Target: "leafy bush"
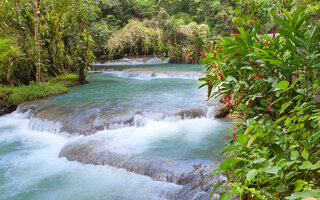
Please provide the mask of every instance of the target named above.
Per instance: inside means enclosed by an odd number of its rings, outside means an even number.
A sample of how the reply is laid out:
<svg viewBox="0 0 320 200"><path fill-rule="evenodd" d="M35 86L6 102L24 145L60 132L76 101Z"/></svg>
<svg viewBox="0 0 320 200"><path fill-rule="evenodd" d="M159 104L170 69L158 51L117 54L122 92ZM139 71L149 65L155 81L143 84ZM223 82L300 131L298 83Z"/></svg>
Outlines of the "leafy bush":
<svg viewBox="0 0 320 200"><path fill-rule="evenodd" d="M23 85L18 87L4 86L0 86L0 99L1 103L5 106L18 105L23 102L42 98L67 92L69 89L65 86L71 86L79 84L78 76L73 74L68 74L70 75L65 75L57 77L52 79L48 82L44 82L40 84L36 84L32 82L30 85Z"/></svg>
<svg viewBox="0 0 320 200"><path fill-rule="evenodd" d="M218 41L217 50L207 55L203 54L207 58L202 60L207 70L206 77L199 79L206 82L201 86L208 86L208 97L224 96L227 107L242 114L245 114L246 120L239 123L228 146L223 152L231 157L221 164L219 168L211 174L222 173L228 177L228 183L231 189L223 193L219 199L229 199L233 194L242 199L299 199L305 197L313 197L320 198L320 146L319 142L320 136L320 110L317 106L314 96L319 90L319 74L320 70L319 37L320 26L312 26L307 31L301 28L307 16L303 13L301 7L291 16L287 11L283 9L288 21L279 18L274 21L282 28L276 30L278 34L273 30L271 35L259 35L260 21L253 19L254 28L250 30L238 28L239 33L233 32L232 36L223 38ZM217 184L214 190L221 185Z"/></svg>

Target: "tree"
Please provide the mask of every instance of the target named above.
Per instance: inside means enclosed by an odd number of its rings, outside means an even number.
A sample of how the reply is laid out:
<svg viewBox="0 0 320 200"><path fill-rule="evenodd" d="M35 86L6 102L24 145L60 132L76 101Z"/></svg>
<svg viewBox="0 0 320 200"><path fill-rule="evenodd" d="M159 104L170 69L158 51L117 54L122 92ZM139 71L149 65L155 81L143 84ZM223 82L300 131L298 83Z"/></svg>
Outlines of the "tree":
<svg viewBox="0 0 320 200"><path fill-rule="evenodd" d="M39 83L41 82L41 67L40 54L39 33L38 14L38 9L37 0L33 0L33 4L34 18L34 28L35 42L36 60L36 82Z"/></svg>

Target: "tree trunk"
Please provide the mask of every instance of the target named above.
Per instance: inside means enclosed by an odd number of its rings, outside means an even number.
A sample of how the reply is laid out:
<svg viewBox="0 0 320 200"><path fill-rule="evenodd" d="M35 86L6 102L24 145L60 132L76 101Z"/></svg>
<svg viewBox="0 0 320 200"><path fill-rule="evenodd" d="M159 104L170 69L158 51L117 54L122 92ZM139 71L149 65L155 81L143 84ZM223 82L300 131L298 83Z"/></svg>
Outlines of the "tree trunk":
<svg viewBox="0 0 320 200"><path fill-rule="evenodd" d="M85 84L88 83L86 79L86 75L85 72L84 67L81 67L79 70L79 81L81 84Z"/></svg>
<svg viewBox="0 0 320 200"><path fill-rule="evenodd" d="M35 41L36 45L35 49L36 53L36 82L39 83L41 82L41 74L40 69L41 65L40 60L40 45L39 40L38 23L38 15L37 0L33 0L33 5L34 17Z"/></svg>

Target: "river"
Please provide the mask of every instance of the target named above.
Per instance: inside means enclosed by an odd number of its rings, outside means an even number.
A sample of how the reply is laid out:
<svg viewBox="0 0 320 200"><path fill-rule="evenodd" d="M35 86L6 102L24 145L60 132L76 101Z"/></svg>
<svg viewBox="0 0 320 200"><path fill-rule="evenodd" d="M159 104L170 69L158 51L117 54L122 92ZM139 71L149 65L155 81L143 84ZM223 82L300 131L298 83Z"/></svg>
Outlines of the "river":
<svg viewBox="0 0 320 200"><path fill-rule="evenodd" d="M154 64L150 65L116 66L99 65L97 73L87 74L90 84L72 87L68 93L50 98L29 102L19 106L18 110L13 113L0 117L0 199L65 200L92 200L96 199L113 200L208 199L213 185L222 180L221 176L207 177L208 173L213 170L222 159L219 155L232 128L232 121L213 118L214 100L206 101L206 88L198 89L201 83L197 80L203 73L203 68L199 65ZM213 196L218 199L218 193Z"/></svg>

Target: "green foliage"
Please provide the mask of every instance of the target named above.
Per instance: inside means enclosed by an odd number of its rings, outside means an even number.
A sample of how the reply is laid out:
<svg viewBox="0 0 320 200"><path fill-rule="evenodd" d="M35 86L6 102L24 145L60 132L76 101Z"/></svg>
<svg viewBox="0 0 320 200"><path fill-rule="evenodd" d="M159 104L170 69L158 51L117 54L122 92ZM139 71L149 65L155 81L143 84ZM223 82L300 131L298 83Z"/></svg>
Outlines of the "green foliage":
<svg viewBox="0 0 320 200"><path fill-rule="evenodd" d="M320 174L320 155L319 151L320 127L320 110L317 106L313 96L319 91L320 56L318 36L319 38L320 26L312 26L306 31L303 27L307 16L300 6L292 15L284 9L287 20L278 18L274 21L281 27L276 30L280 35L266 35L260 34L261 21L257 21L253 29L238 28L238 33L234 33L230 36L217 41L216 52L207 54L208 58L202 60L207 70L206 77L199 79L206 82L201 86L209 86L208 97L224 96L229 107L241 113L245 114L246 120L237 124L234 138L230 141L228 146L223 153L231 155L213 174L221 172L227 176L231 189L223 193L220 199L236 194L239 198L252 199L298 199L306 197L319 197L318 193Z"/></svg>
<svg viewBox="0 0 320 200"><path fill-rule="evenodd" d="M79 34L89 32L89 20L95 19L97 9L93 3L97 1L89 0L59 0L55 1L49 0L38 1L39 29L41 57L41 71L43 75L43 79L60 75L64 73L75 72L79 63L77 59L70 59L75 56L78 44L88 45L81 42L81 37L74 37ZM17 1L3 1L0 6L0 33L1 37L0 42L0 56L4 58L0 62L0 83L5 84L12 85L29 84L30 81L35 80L35 68L36 58L35 54L34 23L35 23L32 6L29 0L21 0Z"/></svg>
<svg viewBox="0 0 320 200"><path fill-rule="evenodd" d="M128 24L118 31L115 31L111 36L111 38L108 42L106 48L109 52L110 56L127 54L136 55L140 53L146 54L151 53L160 54L158 53L164 52L164 42L162 37L163 33L161 29L155 25L153 21L145 20L142 22L138 20L130 20Z"/></svg>
<svg viewBox="0 0 320 200"><path fill-rule="evenodd" d="M35 84L32 81L30 85L23 85L18 87L8 86L0 86L0 101L4 106L17 105L23 102L42 98L67 92L69 89L65 86L71 86L79 84L78 76L73 74L69 74L67 75L59 76L52 79L48 82L44 82L40 84Z"/></svg>

